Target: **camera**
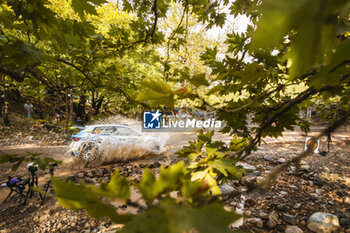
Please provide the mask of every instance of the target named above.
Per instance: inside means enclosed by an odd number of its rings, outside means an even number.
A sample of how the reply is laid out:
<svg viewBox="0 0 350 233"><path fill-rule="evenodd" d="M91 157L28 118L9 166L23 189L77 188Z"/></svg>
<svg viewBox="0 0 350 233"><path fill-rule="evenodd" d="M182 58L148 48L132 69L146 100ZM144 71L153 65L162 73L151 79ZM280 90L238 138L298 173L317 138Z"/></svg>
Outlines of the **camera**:
<svg viewBox="0 0 350 233"><path fill-rule="evenodd" d="M37 171L38 169L38 167L32 166L31 165L28 169L29 171L33 173Z"/></svg>
<svg viewBox="0 0 350 233"><path fill-rule="evenodd" d="M28 171L32 172L30 173L34 173L38 170L38 166L36 164L35 166L33 162L30 163L28 163L27 166Z"/></svg>
<svg viewBox="0 0 350 233"><path fill-rule="evenodd" d="M50 165L48 166L54 167L58 166L58 164L53 162L48 164Z"/></svg>
<svg viewBox="0 0 350 233"><path fill-rule="evenodd" d="M7 187L12 188L12 187L16 187L17 184L23 180L19 177L17 178L12 178L10 175L8 178L8 181L5 183Z"/></svg>
<svg viewBox="0 0 350 233"><path fill-rule="evenodd" d="M21 182L15 186L18 188L19 192L21 192L21 194L24 190L26 185L28 185L30 181L30 178L27 178L27 179L22 182Z"/></svg>
<svg viewBox="0 0 350 233"><path fill-rule="evenodd" d="M58 164L53 162L51 163L49 163L49 171L52 176L54 172L54 169L57 165L58 167Z"/></svg>

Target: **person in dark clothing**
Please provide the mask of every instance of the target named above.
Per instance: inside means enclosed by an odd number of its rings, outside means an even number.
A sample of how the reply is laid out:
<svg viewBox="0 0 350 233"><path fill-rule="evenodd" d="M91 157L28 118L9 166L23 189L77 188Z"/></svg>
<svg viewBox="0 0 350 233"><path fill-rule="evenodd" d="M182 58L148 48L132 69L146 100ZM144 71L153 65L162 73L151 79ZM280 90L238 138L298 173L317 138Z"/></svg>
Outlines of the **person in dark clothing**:
<svg viewBox="0 0 350 233"><path fill-rule="evenodd" d="M78 125L82 125L83 123L80 117L79 118L78 116L76 121Z"/></svg>
<svg viewBox="0 0 350 233"><path fill-rule="evenodd" d="M38 119L42 119L43 117L42 116L42 112L39 106L36 106L34 110L34 114L36 115Z"/></svg>
<svg viewBox="0 0 350 233"><path fill-rule="evenodd" d="M85 116L85 123L87 123L90 119L89 115L86 111Z"/></svg>
<svg viewBox="0 0 350 233"><path fill-rule="evenodd" d="M328 133L327 138L328 146L327 144L328 150L328 154L330 151L330 144L332 141L331 137L331 133L329 131Z"/></svg>
<svg viewBox="0 0 350 233"><path fill-rule="evenodd" d="M60 121L61 116L61 112L60 109L57 108L55 111L55 119L58 124Z"/></svg>

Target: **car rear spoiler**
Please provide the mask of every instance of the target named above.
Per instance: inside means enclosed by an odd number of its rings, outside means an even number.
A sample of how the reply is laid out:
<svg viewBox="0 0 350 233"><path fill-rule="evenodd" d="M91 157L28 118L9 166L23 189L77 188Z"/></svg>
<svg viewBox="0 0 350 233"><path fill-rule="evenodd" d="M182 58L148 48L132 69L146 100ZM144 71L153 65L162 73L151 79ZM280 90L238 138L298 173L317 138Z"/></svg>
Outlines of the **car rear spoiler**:
<svg viewBox="0 0 350 233"><path fill-rule="evenodd" d="M71 128L75 128L84 130L86 127L79 126L73 125L72 124Z"/></svg>

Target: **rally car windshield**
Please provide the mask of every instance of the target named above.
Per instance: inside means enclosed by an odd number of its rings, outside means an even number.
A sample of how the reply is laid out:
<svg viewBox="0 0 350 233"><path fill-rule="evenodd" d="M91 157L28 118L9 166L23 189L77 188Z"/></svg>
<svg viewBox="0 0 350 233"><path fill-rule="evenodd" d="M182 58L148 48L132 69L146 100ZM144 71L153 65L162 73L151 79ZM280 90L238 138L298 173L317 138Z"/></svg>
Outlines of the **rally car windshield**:
<svg viewBox="0 0 350 233"><path fill-rule="evenodd" d="M116 131L113 132L113 135L118 136L142 136L141 134L134 130L126 127L118 127Z"/></svg>
<svg viewBox="0 0 350 233"><path fill-rule="evenodd" d="M93 134L106 135L110 135L116 131L116 128L111 126L106 126L104 127L97 127L93 130Z"/></svg>

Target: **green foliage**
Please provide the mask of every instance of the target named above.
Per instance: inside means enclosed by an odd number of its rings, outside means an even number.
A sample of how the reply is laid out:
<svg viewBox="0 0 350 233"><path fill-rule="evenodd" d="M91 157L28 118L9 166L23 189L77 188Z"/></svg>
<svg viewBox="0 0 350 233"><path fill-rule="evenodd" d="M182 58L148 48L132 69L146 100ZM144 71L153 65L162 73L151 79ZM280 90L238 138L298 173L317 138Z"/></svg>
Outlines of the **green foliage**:
<svg viewBox="0 0 350 233"><path fill-rule="evenodd" d="M170 85L160 79L153 79L149 78L143 82L143 87L144 87L137 97L136 101L142 102L149 101L150 106L154 106L152 107L159 106L160 104L164 104L167 106L171 107L173 106L174 94Z"/></svg>
<svg viewBox="0 0 350 233"><path fill-rule="evenodd" d="M57 0L43 1L39 0L31 1L23 0L19 1L5 1L1 3L0 12L1 29L0 34L0 46L2 59L0 63L0 73L6 75L3 82L11 84L11 89L22 93L25 98L39 99L43 105L61 107L65 102L65 95L72 90L72 95L81 99L91 100L93 110L89 113L95 115L104 110L108 111L112 108L116 108L121 112L127 112L137 108L135 97L143 78L151 75L159 75L158 53L151 47L141 48L136 41L136 28L130 27L130 22L133 16L121 11L115 3L102 0L81 0L65 1Z"/></svg>
<svg viewBox="0 0 350 233"><path fill-rule="evenodd" d="M161 233L165 232L174 233L178 233L187 232L191 230L196 230L201 233L224 232L230 232L227 226L231 223L237 220L240 216L235 214L224 211L220 205L216 204L209 204L201 208L194 208L183 203L177 203L173 200L166 200L161 201L158 207L150 209L150 210L132 219L133 220L120 231L123 232L131 233L142 232L154 232Z"/></svg>
<svg viewBox="0 0 350 233"><path fill-rule="evenodd" d="M121 232L182 232L196 229L200 232L211 232L215 229L218 232L229 232L228 225L237 220L240 216L236 214L225 211L222 205L215 202L205 205L198 204L208 201L208 197L204 195L208 190L208 186L203 186L203 183L197 181L193 182L188 175L187 167L183 161L166 168L162 167L158 178L148 169L145 169L142 180L138 183L132 183L121 177L118 170L115 171L108 184L102 184L98 187L81 183L77 185L71 182L67 183L63 180L52 177L53 186L55 191L55 195L62 206L74 210L85 209L89 215L95 218L108 217L116 223L122 223L126 225ZM132 185L139 190L147 204L149 208L144 212L137 215L131 215L119 214L115 208L109 202L113 200L122 200L127 203L133 203L133 206L141 205L130 200L130 189ZM175 190L177 192L176 199L172 194ZM159 204L154 204L157 199ZM196 200L201 200L201 202L195 201Z"/></svg>
<svg viewBox="0 0 350 233"><path fill-rule="evenodd" d="M166 169L161 168L158 179L156 179L154 175L147 167L144 172L143 178L140 183L135 186L140 190L140 191L145 199L149 201L153 200L163 194L172 192L180 189L183 177L185 173L184 163L180 162Z"/></svg>
<svg viewBox="0 0 350 233"><path fill-rule="evenodd" d="M28 156L22 156L14 154L10 154L2 152L1 151L2 155L0 155L0 164L7 163L13 163L15 164L11 167L11 171L16 171L23 162L26 163L33 162L33 166L38 166L40 170L44 170L48 167L50 167L50 163L53 163L62 164L62 161L56 160L52 158L48 157L45 157L41 158L39 154L27 152Z"/></svg>
<svg viewBox="0 0 350 233"><path fill-rule="evenodd" d="M300 118L299 112L305 109L314 100L318 98L325 100L332 98L340 98L343 108L348 108L349 90L349 65L348 40L349 22L348 18L350 5L345 1L335 1L331 0L323 1L302 0L295 2L291 2L267 0L268 1L237 1L225 4L230 6L232 16L244 13L249 17L253 26L249 25L244 33L231 32L227 35L226 46L226 51L218 52L218 47L208 46L201 56L202 61L211 69L210 80L213 80L204 92L198 93L198 86L209 84L200 80L205 76L201 73L197 73L192 76L188 70L173 72L181 77L180 82L173 86L172 93L176 92L176 87L182 85L187 86L189 82L197 88L188 88L185 96L169 95L165 102L161 99L155 103L159 105L171 102L170 97L176 100L186 98L199 103L196 107L211 111L215 110L220 120L226 122L223 132L239 136L249 141L237 154L241 157L246 156L256 149L264 137L280 137L284 130L291 130L298 125L306 134L309 130L309 123L304 119ZM212 95L223 97L218 101L213 102L209 101ZM203 12L197 12L199 19L208 20L207 16L202 15ZM150 97L145 95L142 100L148 101ZM215 2L211 7L216 8ZM154 92L152 96L158 95Z"/></svg>
<svg viewBox="0 0 350 233"><path fill-rule="evenodd" d="M98 6L107 2L104 0L72 0L72 7L76 13L80 16L81 19L84 19L85 15L86 14L90 14L97 15L96 6Z"/></svg>
<svg viewBox="0 0 350 233"><path fill-rule="evenodd" d="M349 69L349 14L350 4L344 0L300 0L292 1L255 0L217 1L201 0L171 2L164 0L148 1L122 1L122 9L115 3L102 0L74 0L70 1L46 0L7 0L0 3L0 71L5 85L27 97L38 99L52 106L61 106L68 90L75 90L71 94L82 102L89 100L96 115L103 107L106 111L113 110L130 111L139 107L158 107L164 104L170 108L180 103L188 103L202 109L216 112L216 116L225 122L224 132L233 135L230 145L212 140L213 132L206 133L200 132L197 139L177 153L186 161L160 170L159 178L147 168L140 183L132 183L115 173L108 184L102 184L98 187L84 184L77 185L53 178L57 198L63 206L73 209L85 209L94 218L109 217L115 222L126 224L123 232L181 232L194 230L201 232L228 232L227 225L238 217L234 214L225 212L221 205L211 201L220 197L219 185L227 179L239 179L245 171L235 163L256 149L265 137L279 137L285 129L290 130L299 125L303 131L308 132L309 123L297 114L317 99L326 104L336 99L337 109L334 119L350 108ZM224 27L226 19L244 13L251 22L245 33L229 32L224 43L214 42L205 36L204 30L215 26ZM121 215L110 203L115 199L137 205L130 198L131 186L139 191L147 205L147 210L139 215ZM33 161L43 170L52 159L41 159L32 154L28 157L5 154L0 157L0 163L9 162L14 163L13 170L17 169L22 162Z"/></svg>
<svg viewBox="0 0 350 233"><path fill-rule="evenodd" d="M262 16L257 25L257 30L254 35L253 40L253 47L257 49L262 48L274 49L280 43L284 41L287 35L293 42L292 47L285 57L292 60L291 79L310 71L313 66L327 63L334 47L338 43L334 39L342 26L338 21L338 16L343 16L344 6L349 7L346 1L336 1L332 0L322 1L310 1L300 0L291 2L287 1L282 2L269 0L271 1L264 1L261 6ZM270 35L268 40L265 39L266 35Z"/></svg>
<svg viewBox="0 0 350 233"><path fill-rule="evenodd" d="M12 166L11 171L16 171L23 161L24 161L25 157L23 156L19 156L12 154L5 154L1 155L0 159L0 163L8 163L6 162L12 163L16 163Z"/></svg>
<svg viewBox="0 0 350 233"><path fill-rule="evenodd" d="M100 184L100 189L96 192L103 196L111 198L118 198L126 200L130 198L130 193L131 191L129 186L127 180L121 177L118 170L115 170L115 171L109 183L107 184Z"/></svg>
<svg viewBox="0 0 350 233"><path fill-rule="evenodd" d="M203 86L209 86L209 82L206 79L206 75L205 73L201 73L197 75L192 76L194 77L189 77L188 80L189 81L196 87Z"/></svg>
<svg viewBox="0 0 350 233"><path fill-rule="evenodd" d="M202 130L198 136L197 140L190 142L190 146L186 147L176 153L181 157L187 158L189 162L188 168L192 181L203 181L210 187L210 192L214 195L220 195L220 190L217 182L222 180L217 178L224 176L227 179L235 179L239 180L245 172L242 168L236 166L237 159L233 158L233 154L245 146L246 141L244 139L240 139L236 137L233 138L228 147L222 141L212 141L213 132L204 133Z"/></svg>
<svg viewBox="0 0 350 233"><path fill-rule="evenodd" d="M97 188L94 186L82 184L78 186L71 182L67 183L63 180L52 177L52 181L55 192L55 196L57 197L59 203L63 206L70 209L76 209L74 210L85 209L93 218L109 217L113 221L121 223L129 222L130 216L126 215L120 215L116 212L115 208L101 200L100 201L99 195L105 195L108 197L115 197L115 193L110 191L112 190L106 191L106 189L101 187ZM116 184L107 184L107 186L112 186ZM120 195L117 195L117 199L121 197ZM126 196L123 197L126 198Z"/></svg>

